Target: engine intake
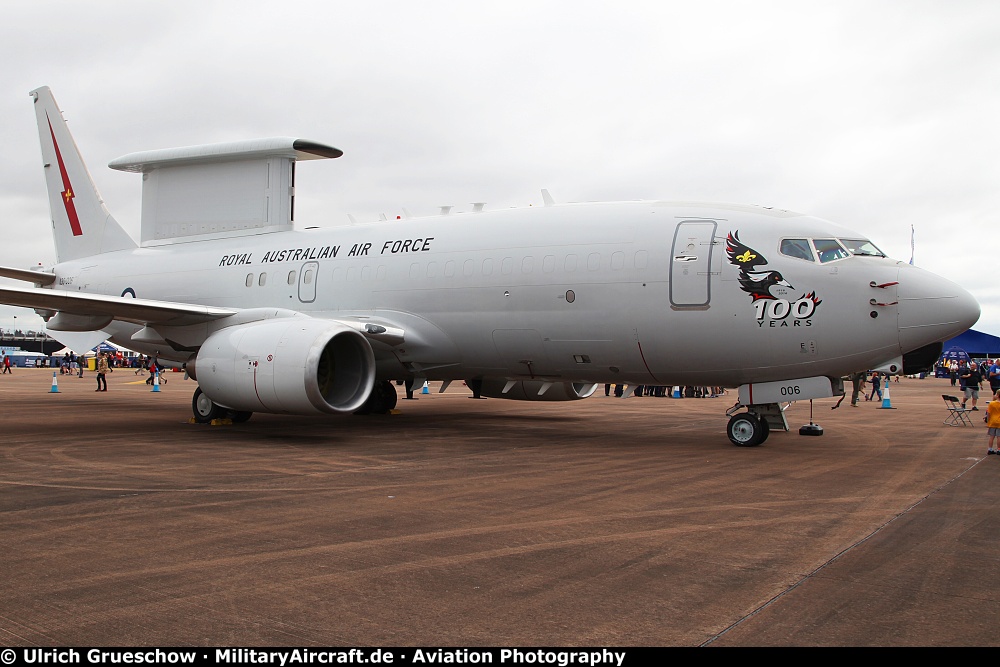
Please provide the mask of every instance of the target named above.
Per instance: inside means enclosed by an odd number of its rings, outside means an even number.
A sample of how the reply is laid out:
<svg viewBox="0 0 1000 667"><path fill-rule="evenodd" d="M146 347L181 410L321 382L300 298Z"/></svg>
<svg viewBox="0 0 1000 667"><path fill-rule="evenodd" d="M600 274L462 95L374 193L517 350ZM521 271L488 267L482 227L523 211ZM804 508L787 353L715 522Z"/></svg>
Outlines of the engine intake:
<svg viewBox="0 0 1000 667"><path fill-rule="evenodd" d="M363 334L339 324L313 318L297 317L269 320L228 327L210 335L188 367L203 392L216 404L236 411L305 414L353 412L363 404L372 390L375 374L374 354Z"/></svg>

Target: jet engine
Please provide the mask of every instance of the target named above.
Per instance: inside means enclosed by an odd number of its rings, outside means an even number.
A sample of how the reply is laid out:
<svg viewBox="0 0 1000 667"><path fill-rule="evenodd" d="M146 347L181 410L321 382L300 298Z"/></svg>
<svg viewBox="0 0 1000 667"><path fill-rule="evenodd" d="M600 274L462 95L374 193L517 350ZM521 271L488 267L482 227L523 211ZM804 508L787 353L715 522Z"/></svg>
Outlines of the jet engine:
<svg viewBox="0 0 1000 667"><path fill-rule="evenodd" d="M353 412L363 404L372 390L375 374L374 356L369 343L362 334L343 325L319 319L293 317L254 322L225 328L213 334L204 342L193 361L187 364L188 372L198 381L201 391L216 404L235 411L304 414Z"/></svg>
<svg viewBox="0 0 1000 667"><path fill-rule="evenodd" d="M513 400L536 401L566 401L586 398L593 394L597 388L598 384L565 382L559 383L527 380L523 381L509 381L501 379L483 379L480 393L482 396Z"/></svg>

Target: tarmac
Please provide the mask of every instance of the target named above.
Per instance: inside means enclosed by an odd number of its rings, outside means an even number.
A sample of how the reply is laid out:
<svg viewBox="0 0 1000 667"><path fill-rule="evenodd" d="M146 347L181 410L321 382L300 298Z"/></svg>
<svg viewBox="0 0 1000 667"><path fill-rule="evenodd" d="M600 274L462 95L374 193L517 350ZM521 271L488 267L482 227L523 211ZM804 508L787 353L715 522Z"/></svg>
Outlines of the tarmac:
<svg viewBox="0 0 1000 667"><path fill-rule="evenodd" d="M786 412L791 432L775 432L758 448L737 448L725 437L726 412L736 395L701 399L595 397L567 403L472 400L462 384L399 403L397 415L308 417L256 415L244 425L210 426L188 424L195 383L175 373L158 393L127 369L109 375L109 392L96 393L94 375L58 377L58 393L51 393L51 370L19 369L0 377L3 435L0 441L0 646L998 646L1000 525L1000 456L986 456L987 434L978 411L972 427L946 427L942 393L954 393L947 379L907 379L891 384L891 410L874 401L832 410L833 399L813 402L814 420L826 429L822 437L800 437L797 427L810 421L810 403L793 403Z"/></svg>

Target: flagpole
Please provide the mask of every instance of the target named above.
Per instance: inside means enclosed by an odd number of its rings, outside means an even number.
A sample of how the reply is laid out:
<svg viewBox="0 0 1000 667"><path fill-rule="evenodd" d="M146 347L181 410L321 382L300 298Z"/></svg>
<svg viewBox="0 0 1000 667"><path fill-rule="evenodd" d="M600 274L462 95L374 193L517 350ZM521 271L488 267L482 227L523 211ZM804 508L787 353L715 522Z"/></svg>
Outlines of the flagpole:
<svg viewBox="0 0 1000 667"><path fill-rule="evenodd" d="M915 243L914 234L915 234L914 230L914 226L915 225L911 224L911 257L908 264L913 265L914 263L914 257Z"/></svg>

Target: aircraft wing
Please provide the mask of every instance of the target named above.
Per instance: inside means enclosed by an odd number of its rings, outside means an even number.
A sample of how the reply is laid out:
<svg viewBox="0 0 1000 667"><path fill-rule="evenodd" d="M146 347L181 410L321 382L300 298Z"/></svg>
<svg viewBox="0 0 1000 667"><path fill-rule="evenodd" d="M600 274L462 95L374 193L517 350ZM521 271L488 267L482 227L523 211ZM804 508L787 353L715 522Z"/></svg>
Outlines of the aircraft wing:
<svg viewBox="0 0 1000 667"><path fill-rule="evenodd" d="M16 288L0 286L0 304L53 311L72 316L80 316L93 323L92 329L99 330L114 320L155 327L160 325L178 327L200 324L231 317L241 312L237 309L173 302L34 288ZM405 330L390 323L373 322L369 318L344 317L330 320L362 333L366 338L390 345L400 345L405 339ZM283 311L289 315L294 311Z"/></svg>
<svg viewBox="0 0 1000 667"><path fill-rule="evenodd" d="M203 323L235 315L239 310L209 306L83 293L77 293L59 290L0 286L0 302L8 305L55 311L68 314L122 321L143 325L161 325L182 326Z"/></svg>

